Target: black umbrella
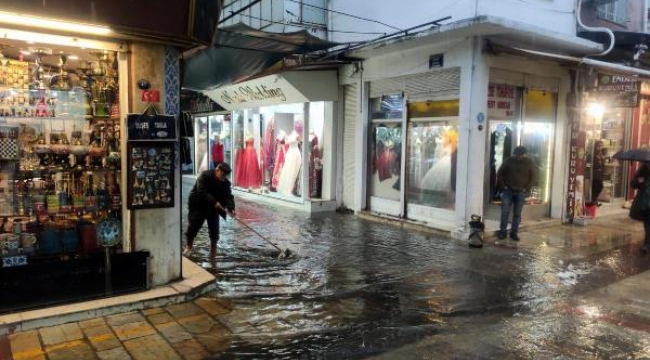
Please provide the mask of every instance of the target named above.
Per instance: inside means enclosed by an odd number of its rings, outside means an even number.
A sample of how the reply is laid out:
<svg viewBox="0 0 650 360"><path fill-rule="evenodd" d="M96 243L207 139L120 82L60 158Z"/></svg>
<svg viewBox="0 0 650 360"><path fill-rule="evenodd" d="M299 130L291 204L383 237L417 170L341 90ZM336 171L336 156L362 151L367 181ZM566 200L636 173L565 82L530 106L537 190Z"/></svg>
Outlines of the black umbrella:
<svg viewBox="0 0 650 360"><path fill-rule="evenodd" d="M639 161L646 161L650 162L650 148L637 148L635 149L621 150L613 155L613 157L620 160Z"/></svg>

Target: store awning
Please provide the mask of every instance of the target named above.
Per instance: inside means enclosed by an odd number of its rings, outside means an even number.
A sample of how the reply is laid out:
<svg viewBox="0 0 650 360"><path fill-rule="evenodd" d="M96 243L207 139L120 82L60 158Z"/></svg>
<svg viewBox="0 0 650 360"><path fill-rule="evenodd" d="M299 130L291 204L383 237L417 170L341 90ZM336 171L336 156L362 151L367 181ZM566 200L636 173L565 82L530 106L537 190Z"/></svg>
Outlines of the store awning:
<svg viewBox="0 0 650 360"><path fill-rule="evenodd" d="M218 29L213 45L197 53L186 61L183 73L183 88L199 91L211 90L245 80L259 74L287 56L295 54L307 54L336 46L336 43L323 40L310 34L306 30L289 33L271 33L258 30L243 24L238 24Z"/></svg>

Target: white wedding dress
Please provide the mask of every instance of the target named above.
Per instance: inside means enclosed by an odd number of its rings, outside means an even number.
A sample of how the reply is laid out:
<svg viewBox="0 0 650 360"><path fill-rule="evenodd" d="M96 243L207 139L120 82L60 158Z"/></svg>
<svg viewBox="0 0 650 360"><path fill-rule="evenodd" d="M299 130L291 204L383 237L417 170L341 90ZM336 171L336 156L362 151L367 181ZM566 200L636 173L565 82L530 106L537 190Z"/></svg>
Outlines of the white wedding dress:
<svg viewBox="0 0 650 360"><path fill-rule="evenodd" d="M293 133L286 138L287 145L289 143L289 148L286 153L283 167L281 171L280 178L278 183L277 190L279 193L291 195L295 187L297 178L298 178L300 171L302 162L302 158L300 150L298 146L298 135Z"/></svg>

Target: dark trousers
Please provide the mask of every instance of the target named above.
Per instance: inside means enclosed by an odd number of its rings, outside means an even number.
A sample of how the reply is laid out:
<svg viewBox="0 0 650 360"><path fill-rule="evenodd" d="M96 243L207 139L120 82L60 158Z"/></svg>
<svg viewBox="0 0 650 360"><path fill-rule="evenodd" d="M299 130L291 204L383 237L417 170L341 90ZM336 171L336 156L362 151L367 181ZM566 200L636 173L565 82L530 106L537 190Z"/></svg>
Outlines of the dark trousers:
<svg viewBox="0 0 650 360"><path fill-rule="evenodd" d="M193 209L189 209L188 214L188 225L186 233L188 246L192 246L195 238L206 220L207 220L210 240L212 246L216 246L219 239L219 217L218 213L214 211L210 211Z"/></svg>
<svg viewBox="0 0 650 360"><path fill-rule="evenodd" d="M505 189L501 195L501 199L502 203L501 208L500 229L500 233L505 234L507 233L507 227L509 216L511 206L513 209L512 223L510 233L513 234L517 234L521 220L521 214L526 196L524 191L513 191L509 189Z"/></svg>
<svg viewBox="0 0 650 360"><path fill-rule="evenodd" d="M591 203L593 204L597 204L598 202L598 198L603 189L603 179L599 178L595 178L592 180Z"/></svg>

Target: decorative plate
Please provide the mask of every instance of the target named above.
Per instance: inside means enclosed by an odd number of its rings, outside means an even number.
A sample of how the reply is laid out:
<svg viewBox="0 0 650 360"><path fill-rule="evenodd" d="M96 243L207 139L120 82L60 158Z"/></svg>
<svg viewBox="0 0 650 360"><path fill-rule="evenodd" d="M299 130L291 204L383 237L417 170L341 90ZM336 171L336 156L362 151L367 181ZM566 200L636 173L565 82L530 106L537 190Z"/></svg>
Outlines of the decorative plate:
<svg viewBox="0 0 650 360"><path fill-rule="evenodd" d="M100 245L108 247L113 246L121 242L121 223L119 220L112 218L108 218L99 221L97 228L97 237Z"/></svg>

